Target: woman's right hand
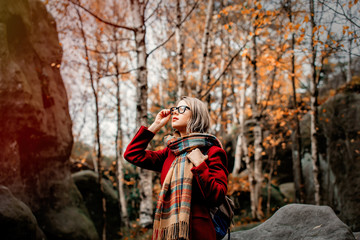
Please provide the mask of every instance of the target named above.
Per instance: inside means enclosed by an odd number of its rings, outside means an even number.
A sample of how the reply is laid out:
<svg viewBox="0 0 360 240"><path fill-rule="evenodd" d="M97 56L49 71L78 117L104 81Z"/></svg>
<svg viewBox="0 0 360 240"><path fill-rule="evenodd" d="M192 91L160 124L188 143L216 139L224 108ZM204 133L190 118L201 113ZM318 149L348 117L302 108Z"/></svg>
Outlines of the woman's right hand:
<svg viewBox="0 0 360 240"><path fill-rule="evenodd" d="M166 125L166 124L170 119L171 118L170 109L162 109L157 115L153 124L147 129L154 133L157 133L162 127Z"/></svg>

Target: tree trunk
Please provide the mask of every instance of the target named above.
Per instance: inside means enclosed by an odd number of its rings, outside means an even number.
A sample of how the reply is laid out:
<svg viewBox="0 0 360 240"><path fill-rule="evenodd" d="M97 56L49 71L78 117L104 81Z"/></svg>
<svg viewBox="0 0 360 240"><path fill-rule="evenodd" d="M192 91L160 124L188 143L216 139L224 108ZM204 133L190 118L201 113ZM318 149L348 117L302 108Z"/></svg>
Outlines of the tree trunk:
<svg viewBox="0 0 360 240"><path fill-rule="evenodd" d="M102 178L103 172L102 165L102 154L101 150L100 129L99 110L98 87L99 86L95 87L95 81L92 70L90 64L90 58L88 50L87 39L83 26L83 20L78 8L76 6L76 11L79 18L81 35L83 39L84 43L84 48L87 70L88 70L91 87L94 98L95 108L95 127L96 131L97 161L96 167L98 170L98 185L101 196L102 202L103 226L101 235L103 240L106 240L106 200L104 195L104 191L102 183Z"/></svg>
<svg viewBox="0 0 360 240"><path fill-rule="evenodd" d="M305 199L304 183L302 171L302 166L301 162L302 154L301 149L302 149L300 125L299 116L297 109L298 108L296 92L295 75L296 75L295 64L295 33L292 33L291 46L292 51L291 56L291 79L293 95L293 106L295 113L295 134L294 138L295 138L294 144L295 148L293 150L293 170L295 189L295 198L296 202L300 203L304 203ZM293 19L292 4L291 0L287 0L288 7L287 5L288 16L291 23L293 23Z"/></svg>
<svg viewBox="0 0 360 240"><path fill-rule="evenodd" d="M137 0L129 0L129 4L135 29L134 35L135 33L136 59L136 64L137 68L136 72L137 92L137 103L136 101L137 109L137 125L138 129L142 125L147 127L147 101L148 97L147 70L147 57L145 41L146 33L146 29L144 16L146 3L140 2ZM140 169L140 194L141 198L140 209L140 225L144 227L150 226L152 223L153 208L152 197L152 172L144 169Z"/></svg>
<svg viewBox="0 0 360 240"><path fill-rule="evenodd" d="M232 71L231 78L231 92L233 99L234 105L232 113L233 117L232 118L233 124L239 124L239 116L238 118L239 112L239 105L237 97L235 91L235 87L234 78L235 80L237 73L236 75L234 71Z"/></svg>
<svg viewBox="0 0 360 240"><path fill-rule="evenodd" d="M117 91L116 95L117 101L117 124L116 145L116 167L117 173L116 171L117 178L118 192L119 204L119 208L121 212L121 218L124 225L127 229L129 226L129 220L127 210L127 205L123 186L124 182L123 168L122 147L122 135L123 137L121 126L121 108L120 89L120 85L118 77L117 79Z"/></svg>
<svg viewBox="0 0 360 240"><path fill-rule="evenodd" d="M115 158L116 164L116 172L118 192L119 205L119 209L121 214L121 219L124 225L128 230L129 226L129 220L127 210L127 205L123 186L124 182L123 167L122 148L122 144L123 134L121 126L121 107L120 86L121 88L120 81L120 75L119 68L120 66L118 54L118 45L117 41L116 32L114 32L116 61L115 60L116 80L116 93L117 115L117 132L115 142L116 154Z"/></svg>
<svg viewBox="0 0 360 240"><path fill-rule="evenodd" d="M180 1L182 0L177 0L177 8L176 6L177 12L177 22L176 31L177 51L177 73L178 87L178 91L177 95L179 100L182 96L186 95L185 82L184 75L183 70L184 72L184 37L182 33L182 29L181 25L182 17L181 6Z"/></svg>
<svg viewBox="0 0 360 240"><path fill-rule="evenodd" d="M208 44L210 33L211 22L213 13L214 0L209 0L208 5L207 11L206 18L204 33L202 40L202 44L201 46L202 52L199 69L199 83L196 88L197 94L199 99L201 96L201 91L203 87L204 81L203 79L205 70L207 57L208 51Z"/></svg>
<svg viewBox="0 0 360 240"><path fill-rule="evenodd" d="M351 65L352 59L351 60L352 49L351 51L352 45L352 41L349 35L349 41L348 39L349 45L348 60L348 64L346 65L348 65L346 78L346 82L349 83L350 83L352 79Z"/></svg>
<svg viewBox="0 0 360 240"><path fill-rule="evenodd" d="M226 101L225 92L224 94L225 88L225 84L226 78L227 76L225 75L222 79L220 83L220 106L219 115L219 119L217 122L219 125L219 130L216 135L223 136L225 128L224 129L224 124L223 124L225 120L224 111L224 105ZM220 69L224 69L225 61L225 57L223 53L223 51L221 51L222 58L220 66ZM209 103L208 103L209 105L211 104Z"/></svg>
<svg viewBox="0 0 360 240"><path fill-rule="evenodd" d="M262 155L261 157L262 149L261 145L262 139L262 130L260 124L259 107L257 101L257 84L258 79L257 74L257 53L256 34L253 36L252 53L252 73L251 82L252 86L251 97L252 117L252 121L255 125L253 130L254 136L254 160L253 169L254 167L253 175L254 173L253 180L250 184L253 187L249 189L255 191L251 194L252 198L251 200L252 210L252 215L254 218L261 219L263 218L260 201L261 201L261 188L263 179L262 168ZM256 32L256 28L254 26L253 33Z"/></svg>
<svg viewBox="0 0 360 240"><path fill-rule="evenodd" d="M319 170L319 166L318 143L317 139L318 123L317 119L318 113L318 108L317 110L318 102L318 90L317 83L316 60L316 51L314 41L315 35L313 29L315 29L316 25L315 21L314 0L310 0L310 6L311 32L311 47L312 53L311 64L312 78L310 82L311 101L310 112L310 118L311 124L310 122L311 145L311 152L313 171L314 193L315 204L320 206L320 191Z"/></svg>
<svg viewBox="0 0 360 240"><path fill-rule="evenodd" d="M235 155L235 159L234 166L232 174L236 177L239 173L241 168L241 162L244 156L247 156L247 146L245 136L245 112L246 84L247 75L246 72L246 59L243 55L241 64L242 68L242 79L240 87L240 97L239 118L239 125L240 133L238 137L236 146Z"/></svg>
<svg viewBox="0 0 360 240"><path fill-rule="evenodd" d="M206 61L206 65L205 69L206 75L206 88L209 88L211 81L211 61ZM211 30L209 34L208 46L207 55L207 59L211 59L213 55L212 56L215 42L214 44L215 38L211 39ZM210 93L206 96L206 100L209 113L211 110L211 93L209 92Z"/></svg>
<svg viewBox="0 0 360 240"><path fill-rule="evenodd" d="M269 217L270 217L271 209L271 195L272 187L271 185L272 177L274 169L274 163L275 159L274 159L276 155L276 145L273 145L272 148L272 152L270 157L269 158L270 168L268 181L267 190L267 209L266 216ZM275 143L275 140L274 141Z"/></svg>

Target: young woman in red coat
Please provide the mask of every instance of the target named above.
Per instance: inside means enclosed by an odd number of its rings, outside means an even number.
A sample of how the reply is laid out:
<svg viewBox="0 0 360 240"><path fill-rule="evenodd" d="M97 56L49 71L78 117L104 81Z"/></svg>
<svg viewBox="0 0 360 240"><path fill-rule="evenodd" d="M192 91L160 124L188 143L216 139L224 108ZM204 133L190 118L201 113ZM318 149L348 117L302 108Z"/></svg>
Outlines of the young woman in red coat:
<svg viewBox="0 0 360 240"><path fill-rule="evenodd" d="M198 99L189 97L184 97L178 102L177 107L161 110L157 115L153 124L149 127L142 126L138 131L125 151L124 156L127 161L142 168L161 172L161 189L155 213L153 232L153 239L167 239L216 240L216 233L210 216L209 209L222 203L227 192L227 159L226 154L217 138L207 133L210 122L210 117L206 105ZM175 133L165 139L165 148L158 151L150 151L145 149L154 136L170 119Z"/></svg>

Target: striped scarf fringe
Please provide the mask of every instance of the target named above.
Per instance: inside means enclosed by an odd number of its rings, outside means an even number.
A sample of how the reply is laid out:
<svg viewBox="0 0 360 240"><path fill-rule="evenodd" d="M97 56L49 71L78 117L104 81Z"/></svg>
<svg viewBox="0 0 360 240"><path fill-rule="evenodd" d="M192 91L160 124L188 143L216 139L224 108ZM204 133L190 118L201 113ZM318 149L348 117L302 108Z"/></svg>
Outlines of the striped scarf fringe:
<svg viewBox="0 0 360 240"><path fill-rule="evenodd" d="M152 239L163 239L172 240L185 239L189 239L190 235L189 237L189 222L188 222L183 221L172 224L172 225L162 229L156 229L154 232L154 238Z"/></svg>

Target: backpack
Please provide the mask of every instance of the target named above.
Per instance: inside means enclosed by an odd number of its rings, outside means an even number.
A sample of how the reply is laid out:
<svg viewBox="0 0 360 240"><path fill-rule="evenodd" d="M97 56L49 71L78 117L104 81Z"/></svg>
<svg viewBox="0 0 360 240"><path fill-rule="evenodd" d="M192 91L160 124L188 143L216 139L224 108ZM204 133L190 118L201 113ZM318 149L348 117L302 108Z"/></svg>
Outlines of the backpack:
<svg viewBox="0 0 360 240"><path fill-rule="evenodd" d="M210 209L210 214L215 228L216 234L216 239L219 240L224 238L224 237L228 232L228 239L230 239L230 225L231 225L234 214L234 204L232 200L227 196L225 196L225 199L223 203L218 207L214 207Z"/></svg>

